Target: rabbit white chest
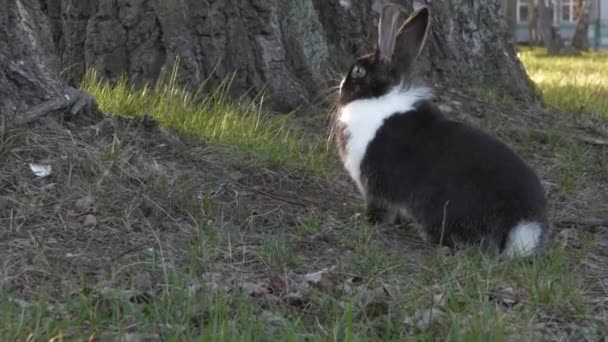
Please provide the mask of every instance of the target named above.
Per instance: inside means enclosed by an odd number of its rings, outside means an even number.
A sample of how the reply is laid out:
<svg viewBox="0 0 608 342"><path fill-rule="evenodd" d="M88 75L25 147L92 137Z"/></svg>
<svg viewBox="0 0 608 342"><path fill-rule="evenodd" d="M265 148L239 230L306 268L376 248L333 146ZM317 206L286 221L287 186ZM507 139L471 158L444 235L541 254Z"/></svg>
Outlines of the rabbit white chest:
<svg viewBox="0 0 608 342"><path fill-rule="evenodd" d="M386 119L397 113L405 113L413 109L416 102L430 97L431 93L429 89L424 87L416 88L407 88L397 87L381 97L357 100L350 103L342 107L340 111L339 122L344 125L346 141L345 146L345 152L343 158L344 165L362 193L364 193L363 183L361 177L361 163L365 155L368 145L374 138Z"/></svg>

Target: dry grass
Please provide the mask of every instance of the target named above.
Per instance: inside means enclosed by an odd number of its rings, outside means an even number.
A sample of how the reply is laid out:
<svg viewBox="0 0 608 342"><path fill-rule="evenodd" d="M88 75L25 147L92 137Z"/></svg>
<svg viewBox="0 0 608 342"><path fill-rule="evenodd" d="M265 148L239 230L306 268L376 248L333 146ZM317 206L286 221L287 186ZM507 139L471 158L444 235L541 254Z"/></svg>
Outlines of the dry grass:
<svg viewBox="0 0 608 342"><path fill-rule="evenodd" d="M232 79L228 78L211 93L204 96L184 89L177 84L177 74L178 66L176 65L166 81L162 76L156 84L137 88L130 84L126 77L122 77L114 84L100 78L93 72L88 72L82 83L82 88L94 96L103 112L110 113L131 118L149 115L166 127L174 128L183 133L190 134L205 142L230 148L249 155L269 165L276 166L287 164L322 172L327 168L329 156L326 140L304 135L300 129L292 124L292 114L269 114L264 111L265 101L263 94L258 95L250 104L244 105L228 98L226 93Z"/></svg>
<svg viewBox="0 0 608 342"><path fill-rule="evenodd" d="M363 208L353 186L339 169L312 173L304 163L291 163L302 151L285 149L282 163L269 162L226 140L187 138L147 118L90 117L60 123L61 129L38 128L0 133L0 243L0 335L2 340L45 339L61 336L66 340L109 339L125 336L155 340L328 340L484 340L597 339L608 334L608 271L608 227L599 225L582 227L564 221L592 217L606 219L608 187L604 168L608 155L605 146L577 143L576 136L593 132L584 128L572 129L572 122L539 109L513 111L513 104L495 103L458 92L442 91L438 101L468 115L457 117L485 127L516 148L538 170L548 190L556 230L548 257L535 263L509 263L484 257L475 249L454 252L423 244L409 227L371 226L357 214ZM37 179L28 168L29 163L51 164L53 175ZM433 321L412 319L432 309L435 314Z"/></svg>

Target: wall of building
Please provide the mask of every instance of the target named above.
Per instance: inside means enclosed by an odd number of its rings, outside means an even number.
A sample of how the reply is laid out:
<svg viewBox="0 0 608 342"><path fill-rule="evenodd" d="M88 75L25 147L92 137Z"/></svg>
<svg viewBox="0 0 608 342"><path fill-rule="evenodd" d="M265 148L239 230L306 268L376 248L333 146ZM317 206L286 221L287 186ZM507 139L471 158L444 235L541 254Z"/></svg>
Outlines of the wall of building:
<svg viewBox="0 0 608 342"><path fill-rule="evenodd" d="M608 0L600 0L592 6L591 19L588 36L593 47L596 31L596 26L599 18L600 31L600 48L608 48ZM527 23L516 23L515 35L516 41L520 43L526 43L529 39L529 29ZM575 22L560 22L560 34L567 42L571 39L574 33L576 24ZM508 1L512 1L516 2L518 0L505 0Z"/></svg>

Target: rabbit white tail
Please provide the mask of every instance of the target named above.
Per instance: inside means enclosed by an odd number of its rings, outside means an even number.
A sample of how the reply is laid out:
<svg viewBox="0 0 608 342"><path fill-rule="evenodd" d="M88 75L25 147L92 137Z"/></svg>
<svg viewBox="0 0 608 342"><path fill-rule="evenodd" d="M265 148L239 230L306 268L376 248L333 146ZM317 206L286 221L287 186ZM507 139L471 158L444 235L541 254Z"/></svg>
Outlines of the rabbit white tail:
<svg viewBox="0 0 608 342"><path fill-rule="evenodd" d="M513 227L509 233L505 247L504 252L509 258L522 257L528 257L534 255L541 245L546 226L546 223L540 222L523 221L519 223L514 227Z"/></svg>

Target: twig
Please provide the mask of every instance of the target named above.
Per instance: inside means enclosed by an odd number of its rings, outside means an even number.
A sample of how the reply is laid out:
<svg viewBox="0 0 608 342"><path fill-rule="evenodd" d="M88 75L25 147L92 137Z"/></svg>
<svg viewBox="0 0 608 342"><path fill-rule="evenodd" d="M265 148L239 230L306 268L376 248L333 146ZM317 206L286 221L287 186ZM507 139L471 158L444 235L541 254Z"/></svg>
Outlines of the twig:
<svg viewBox="0 0 608 342"><path fill-rule="evenodd" d="M124 256L134 252L137 252L149 247L151 246L147 243L143 243L145 244L141 244L129 249L112 258L112 262L114 262L118 260Z"/></svg>
<svg viewBox="0 0 608 342"><path fill-rule="evenodd" d="M593 145L597 145L608 146L608 140L605 140L597 138L585 136L578 136L577 134L576 139L582 142L587 143Z"/></svg>
<svg viewBox="0 0 608 342"><path fill-rule="evenodd" d="M165 283L163 289L165 296L167 297L169 293L168 287L169 283L167 267L166 262L165 254L163 251L163 247L160 238L158 234L154 229L148 219L146 218L145 220L158 245L159 250L161 259L161 264L163 272L164 278Z"/></svg>
<svg viewBox="0 0 608 342"><path fill-rule="evenodd" d="M324 246L328 245L326 243L310 241L286 241L285 243L289 245L301 245L299 244L308 245L313 245ZM259 247L263 245L263 243L261 242L253 242L249 243L242 243L232 246L232 250L233 249L252 247Z"/></svg>
<svg viewBox="0 0 608 342"><path fill-rule="evenodd" d="M261 190L256 189L247 185L240 183L236 183L242 186L246 187L250 190L262 195L269 197L289 203L307 208L311 206L314 206L314 203L306 200L303 200L306 202L297 201L292 199L286 198L282 196L271 193Z"/></svg>
<svg viewBox="0 0 608 342"><path fill-rule="evenodd" d="M580 227L589 228L595 227L604 226L608 227L608 219L583 218L581 219L574 218L572 219L567 219L555 222L555 225L575 225Z"/></svg>

